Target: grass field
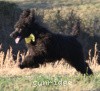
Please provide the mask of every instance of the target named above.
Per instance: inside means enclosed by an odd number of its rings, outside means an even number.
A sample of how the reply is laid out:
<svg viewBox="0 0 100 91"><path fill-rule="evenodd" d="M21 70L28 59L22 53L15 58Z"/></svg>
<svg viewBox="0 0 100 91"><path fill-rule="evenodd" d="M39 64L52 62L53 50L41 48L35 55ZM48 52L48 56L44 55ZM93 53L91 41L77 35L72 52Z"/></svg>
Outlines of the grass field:
<svg viewBox="0 0 100 91"><path fill-rule="evenodd" d="M13 61L12 56L12 49L11 49L9 50L8 50L6 58L4 63L3 65L3 60L4 54L2 51L0 54L0 87L0 91L73 91L74 88L74 91L99 91L100 89L100 65L98 65L96 59L97 55L94 55L94 56L91 62L88 59L87 61L92 69L94 73L95 74L90 76L84 75L82 75L78 72L72 67L66 63L65 63L63 59L59 62L57 61L54 65L51 63L43 65L38 68L32 69L26 69L28 68L21 70L21 69L17 67L19 56L18 54L16 62ZM22 53L22 58L24 58L24 56Z"/></svg>
<svg viewBox="0 0 100 91"><path fill-rule="evenodd" d="M87 61L94 73L92 76L82 75L69 65L66 63L65 63L63 59L59 62L57 61L54 65L51 63L41 66L41 64L39 68L31 69L24 69L22 70L17 67L19 59L19 55L18 53L16 62L13 60L12 55L12 49L10 48L7 53L5 61L4 60L3 62L4 52L1 51L0 54L0 91L100 91L100 65L98 65L97 61L98 57L97 52L99 51L96 46L98 45L96 44L94 48L95 51L93 56L91 58L91 49L89 52L89 58ZM91 25L93 25L93 22L89 22L88 20L94 21L93 20L95 17L99 19L100 15L100 0L58 0L19 0L21 1L15 0L0 0L1 1L5 1L14 2L18 4L21 9L28 8L32 8L32 6L37 7L41 10L36 10L41 12L43 11L44 17L44 22L48 22L52 25L54 25L50 28L54 29L56 29L52 27L55 26L53 22L54 22L55 16L58 10L60 10L60 16L61 14L63 21L70 10L74 10L81 19L83 20L84 24L85 25L90 26L92 29ZM22 53L22 58L24 58L24 56ZM49 9L48 10L48 6L50 5ZM85 2L80 2L83 1ZM42 6L41 4L42 2ZM60 6L61 4L61 8Z"/></svg>
<svg viewBox="0 0 100 91"><path fill-rule="evenodd" d="M88 76L84 75L84 76L77 72L74 68L68 66L62 65L64 64L59 64L56 66L52 67L52 65L51 64L47 64L46 67L43 66L39 68L33 69L24 69L22 70L17 67L14 65L11 67L10 65L5 67L0 68L0 91L73 91L74 88L74 91L99 91L100 89L100 66L98 65L92 65L91 67L94 73L94 75L92 76Z"/></svg>
<svg viewBox="0 0 100 91"><path fill-rule="evenodd" d="M74 91L100 91L100 66L98 66L92 65L91 67L94 73L94 75L92 76L88 76L84 75L84 76L77 72L76 71L74 68L70 67L65 67L60 64L55 67L51 67L53 66L49 64L45 67L41 67L36 69L24 69L22 70L16 67L16 66L11 68L9 67L4 68L0 68L0 91L73 91L74 88Z"/></svg>
<svg viewBox="0 0 100 91"><path fill-rule="evenodd" d="M34 74L23 76L6 76L0 77L0 91L73 91L74 88L74 91L100 91L100 73L96 73L95 76L83 76L79 74L73 76L65 75L61 75L57 74L54 76L51 75L53 74L36 74L32 73Z"/></svg>

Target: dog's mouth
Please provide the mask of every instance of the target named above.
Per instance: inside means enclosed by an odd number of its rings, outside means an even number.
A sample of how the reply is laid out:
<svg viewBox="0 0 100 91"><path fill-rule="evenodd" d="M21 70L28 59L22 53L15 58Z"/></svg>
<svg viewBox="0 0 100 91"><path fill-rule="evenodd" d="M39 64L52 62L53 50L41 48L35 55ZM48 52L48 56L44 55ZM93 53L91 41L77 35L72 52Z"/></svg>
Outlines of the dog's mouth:
<svg viewBox="0 0 100 91"><path fill-rule="evenodd" d="M20 41L21 40L21 36L17 36L19 37L15 38L15 42L17 45Z"/></svg>

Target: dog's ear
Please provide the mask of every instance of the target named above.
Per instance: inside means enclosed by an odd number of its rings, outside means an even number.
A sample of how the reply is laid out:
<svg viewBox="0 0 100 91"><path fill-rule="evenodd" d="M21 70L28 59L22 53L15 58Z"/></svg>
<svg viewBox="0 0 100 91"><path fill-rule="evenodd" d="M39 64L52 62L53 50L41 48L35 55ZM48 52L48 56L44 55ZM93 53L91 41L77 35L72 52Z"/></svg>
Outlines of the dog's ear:
<svg viewBox="0 0 100 91"><path fill-rule="evenodd" d="M30 17L36 16L35 15L35 10L34 9L30 9Z"/></svg>
<svg viewBox="0 0 100 91"><path fill-rule="evenodd" d="M34 9L30 9L30 16L29 14L30 18L34 18L35 16L35 10Z"/></svg>
<svg viewBox="0 0 100 91"><path fill-rule="evenodd" d="M35 19L35 10L34 9L30 9L30 13L29 17L34 23Z"/></svg>
<svg viewBox="0 0 100 91"><path fill-rule="evenodd" d="M33 9L27 9L25 10L21 13L20 18L19 20L24 23L26 24L30 24L35 21L35 10Z"/></svg>
<svg viewBox="0 0 100 91"><path fill-rule="evenodd" d="M23 18L27 18L30 14L30 9L27 9L23 11L20 17Z"/></svg>

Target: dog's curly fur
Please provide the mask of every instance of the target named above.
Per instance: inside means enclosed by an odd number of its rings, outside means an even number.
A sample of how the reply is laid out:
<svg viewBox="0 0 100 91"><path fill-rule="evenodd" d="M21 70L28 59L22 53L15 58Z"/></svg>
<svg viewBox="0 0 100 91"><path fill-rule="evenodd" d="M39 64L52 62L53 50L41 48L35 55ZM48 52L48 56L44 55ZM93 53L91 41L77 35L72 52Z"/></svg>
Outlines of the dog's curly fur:
<svg viewBox="0 0 100 91"><path fill-rule="evenodd" d="M39 24L35 21L35 11L33 10L24 10L20 17L18 21L15 25L15 31L11 33L10 37L11 36L15 38L15 40L18 36L22 37L20 39L20 41L25 38L32 34L35 36L35 42L32 42L28 44L27 45L29 51L29 55L25 57L24 61L18 66L21 68L30 68L39 67L39 64L42 64L48 62L54 62L61 59L62 57L66 61L78 71L82 73L82 74L86 74L86 73L90 75L90 74L94 74L86 62L84 60L83 50L81 45L77 40L75 36L67 36L59 34L55 34L51 32Z"/></svg>

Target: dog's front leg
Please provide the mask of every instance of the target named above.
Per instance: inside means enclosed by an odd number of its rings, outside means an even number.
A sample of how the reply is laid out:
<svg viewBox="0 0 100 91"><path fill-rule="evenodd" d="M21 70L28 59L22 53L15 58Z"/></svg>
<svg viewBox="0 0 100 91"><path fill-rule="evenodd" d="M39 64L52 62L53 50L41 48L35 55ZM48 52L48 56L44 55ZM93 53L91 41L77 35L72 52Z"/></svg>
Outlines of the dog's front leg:
<svg viewBox="0 0 100 91"><path fill-rule="evenodd" d="M36 57L29 55L27 56L26 56L22 63L19 64L19 66L21 69L26 68L35 68L39 67L39 66L38 62L33 59Z"/></svg>

